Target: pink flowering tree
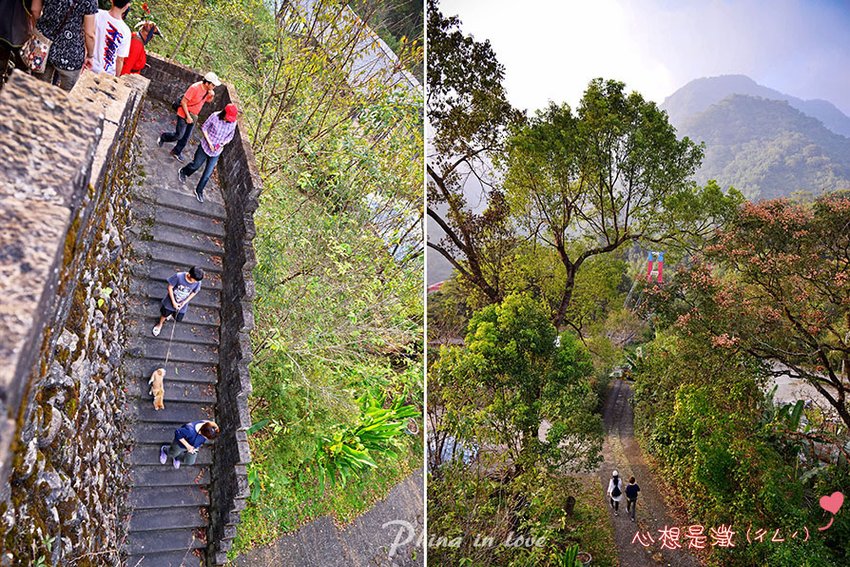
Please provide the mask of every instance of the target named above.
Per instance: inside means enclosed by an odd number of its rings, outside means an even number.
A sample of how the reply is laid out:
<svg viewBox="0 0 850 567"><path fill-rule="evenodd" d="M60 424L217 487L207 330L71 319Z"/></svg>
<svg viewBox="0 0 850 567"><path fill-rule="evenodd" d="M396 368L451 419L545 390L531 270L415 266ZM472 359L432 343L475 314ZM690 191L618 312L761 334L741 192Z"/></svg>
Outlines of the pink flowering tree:
<svg viewBox="0 0 850 567"><path fill-rule="evenodd" d="M850 193L835 193L804 204L783 200L744 204L731 227L720 233L688 269L678 272L668 288L654 288L651 305L656 314L688 335L702 335L714 348L746 353L763 361L768 372L791 375L810 383L823 397L846 426L850 428L848 397L850 390Z"/></svg>

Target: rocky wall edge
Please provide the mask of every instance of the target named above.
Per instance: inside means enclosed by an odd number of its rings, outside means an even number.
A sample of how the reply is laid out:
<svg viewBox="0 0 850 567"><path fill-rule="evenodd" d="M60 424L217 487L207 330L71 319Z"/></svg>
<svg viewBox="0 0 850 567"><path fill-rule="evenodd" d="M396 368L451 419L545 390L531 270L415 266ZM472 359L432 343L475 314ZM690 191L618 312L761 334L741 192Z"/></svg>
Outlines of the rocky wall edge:
<svg viewBox="0 0 850 567"><path fill-rule="evenodd" d="M17 72L0 97L0 106L13 112L12 128L0 130L3 148L13 148L27 165L6 167L0 173L0 201L5 208L19 205L31 212L44 210L49 203L65 214L56 215L52 232L35 235L39 247L53 252L50 264L42 264L26 247L22 251L21 276L39 270L49 272L28 299L18 313L30 314L28 351L16 367L17 408L6 406L7 415L16 414L11 453L1 460L11 477L2 498L2 562L31 563L46 552L45 540L52 541L49 564L95 556L108 562L107 552L111 547L115 559L124 528L121 519L122 486L126 483L121 451L124 378L121 369L125 293L128 282L121 232L130 215L124 177L147 80L136 77L118 79L84 72L71 95ZM34 238L25 223L13 219L5 228L18 230L23 240ZM8 264L1 263L4 276L14 273ZM56 116L55 127L44 117ZM3 345L16 337L3 336ZM14 466L6 459L14 454Z"/></svg>

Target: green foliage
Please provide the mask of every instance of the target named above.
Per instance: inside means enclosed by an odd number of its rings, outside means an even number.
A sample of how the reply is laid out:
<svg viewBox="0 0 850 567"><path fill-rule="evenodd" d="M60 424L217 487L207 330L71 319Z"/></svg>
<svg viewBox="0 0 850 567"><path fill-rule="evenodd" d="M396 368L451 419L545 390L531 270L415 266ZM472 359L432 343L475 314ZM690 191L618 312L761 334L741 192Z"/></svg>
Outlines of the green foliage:
<svg viewBox="0 0 850 567"><path fill-rule="evenodd" d="M557 567L582 567L582 563L577 559L579 551L579 545L574 544L561 553L554 556Z"/></svg>
<svg viewBox="0 0 850 567"><path fill-rule="evenodd" d="M592 554L594 566L611 567L616 564L616 549L607 511L594 503L598 498L598 480L588 477L575 478L530 471L508 482L500 482L481 473L480 467L466 467L457 461L444 465L439 476L429 478L429 561L441 565L481 565L523 567L563 565L565 550L577 545L578 550ZM540 543L530 548L514 548L504 545L509 538L515 539L519 533ZM572 514L565 513L569 494L577 499ZM447 544L453 541L458 544L454 547Z"/></svg>
<svg viewBox="0 0 850 567"><path fill-rule="evenodd" d="M504 67L499 63L488 41L480 42L462 33L459 18L442 16L436 0L428 0L428 51L428 94L425 107L433 135L429 141L436 150L429 155L427 193L428 215L439 228L429 229L428 247L449 261L461 275L464 283L483 300L471 305L474 310L486 304L500 301L504 296L500 281L504 264L517 239L509 222L507 205L502 190L493 184L492 155L501 149L509 125L521 119L521 114L509 104L503 84ZM467 201L464 186L470 175L480 179L487 203L483 208Z"/></svg>
<svg viewBox="0 0 850 567"><path fill-rule="evenodd" d="M558 326L571 319L568 312L575 292L577 274L588 259L617 251L635 243L652 242L654 246L692 247L700 245L713 230L733 213L741 198L733 192L727 197L714 184L700 189L689 180L702 158L701 149L688 139L678 140L664 113L636 92L626 94L624 83L594 79L588 86L577 110L573 112L569 106L552 104L526 123L514 127L500 163L505 171L504 188L511 211L522 234L528 234L534 245L550 249L552 260L547 265L557 270L551 279L559 281L553 319Z"/></svg>
<svg viewBox="0 0 850 567"><path fill-rule="evenodd" d="M708 346L699 337L662 334L643 350L643 355L634 366L636 427L646 447L658 460L663 472L688 505L689 518L693 521L712 526L731 524L739 527L778 528L792 532L807 526L812 533L822 518L815 498L836 489L813 489L802 482L797 451L789 451L785 439L777 437L773 417L799 424L801 404L774 412L762 392L765 374L756 360L743 354L731 356ZM712 553L712 564L741 566L757 564L788 565L789 558L806 556L806 565L834 565L834 555L819 539L804 544L774 545L763 544L741 545L736 550Z"/></svg>
<svg viewBox="0 0 850 567"><path fill-rule="evenodd" d="M458 414L458 428L463 438L503 446L518 471L543 465L556 469L567 464L576 469L591 468L596 464L601 443L601 421L593 413L596 397L587 379L592 372L590 355L574 335L565 332L558 336L546 310L536 301L526 296L511 295L499 305L490 305L472 315L463 347L443 347L432 369L434 374L448 377L453 387L442 390L442 401L447 412ZM546 434L539 437L538 432L544 421L550 425Z"/></svg>
<svg viewBox="0 0 850 567"><path fill-rule="evenodd" d="M399 399L384 409L385 396L380 394L377 398L368 393L359 399L361 414L357 425L339 428L332 435L320 437L317 453L317 464L323 481L328 479L334 482L338 479L344 485L351 476L371 468L378 468L373 455L380 454L397 459L397 450L400 446L399 437L403 436L407 428L407 420L420 416L420 411L414 405L403 405L403 399Z"/></svg>

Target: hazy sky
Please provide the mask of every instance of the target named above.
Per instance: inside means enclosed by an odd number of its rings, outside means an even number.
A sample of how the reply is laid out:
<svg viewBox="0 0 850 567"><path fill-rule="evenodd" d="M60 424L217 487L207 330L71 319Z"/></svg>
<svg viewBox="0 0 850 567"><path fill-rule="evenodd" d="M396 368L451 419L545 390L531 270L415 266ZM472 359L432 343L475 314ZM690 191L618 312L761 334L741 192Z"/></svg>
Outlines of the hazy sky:
<svg viewBox="0 0 850 567"><path fill-rule="evenodd" d="M820 98L828 100L850 116L850 0L581 0L440 0L442 13L461 17L463 31L480 40L489 39L506 72L506 86L513 105L530 110L541 108L550 100L576 105L590 79L601 76L625 81L628 90L636 90L657 103L694 78L724 74L745 74L761 84L803 99Z"/></svg>

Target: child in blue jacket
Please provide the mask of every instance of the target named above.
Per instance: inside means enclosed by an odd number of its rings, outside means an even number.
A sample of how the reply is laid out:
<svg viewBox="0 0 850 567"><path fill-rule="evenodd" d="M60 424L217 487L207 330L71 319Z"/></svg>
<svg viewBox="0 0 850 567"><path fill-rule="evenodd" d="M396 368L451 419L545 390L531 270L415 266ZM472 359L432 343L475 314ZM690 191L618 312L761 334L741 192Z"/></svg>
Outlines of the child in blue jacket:
<svg viewBox="0 0 850 567"><path fill-rule="evenodd" d="M166 464L168 457L172 457L174 469L179 469L182 464L193 465L197 457L197 450L208 440L215 440L219 434L219 427L214 421L202 420L188 423L175 430L175 436L170 446L166 445L161 446L160 459L161 464Z"/></svg>

